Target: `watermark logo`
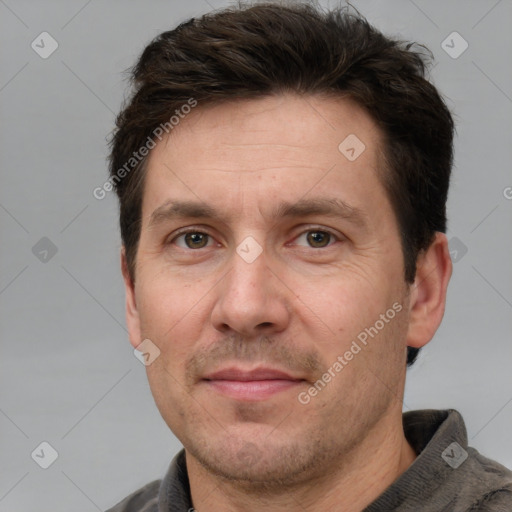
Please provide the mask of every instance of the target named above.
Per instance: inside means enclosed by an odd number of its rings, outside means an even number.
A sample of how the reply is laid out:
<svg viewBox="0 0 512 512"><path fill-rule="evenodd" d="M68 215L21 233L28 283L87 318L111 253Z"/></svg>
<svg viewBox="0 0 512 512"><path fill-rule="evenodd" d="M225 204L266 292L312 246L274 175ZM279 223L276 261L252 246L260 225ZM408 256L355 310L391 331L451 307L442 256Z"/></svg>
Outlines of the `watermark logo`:
<svg viewBox="0 0 512 512"><path fill-rule="evenodd" d="M58 457L58 453L49 442L43 441L35 448L31 454L32 459L43 469L47 469L56 461Z"/></svg>
<svg viewBox="0 0 512 512"><path fill-rule="evenodd" d="M135 356L144 366L148 366L152 364L160 355L160 350L157 345L153 343L150 339L145 339L135 348L133 352Z"/></svg>
<svg viewBox="0 0 512 512"><path fill-rule="evenodd" d="M338 149L349 161L353 162L363 153L366 148L365 144L354 134L350 134L339 144Z"/></svg>
<svg viewBox="0 0 512 512"><path fill-rule="evenodd" d="M441 48L453 59L457 59L466 51L469 46L468 42L462 37L460 33L453 31L443 40L441 44Z"/></svg>
<svg viewBox="0 0 512 512"><path fill-rule="evenodd" d="M459 261L465 256L468 251L468 247L458 238L454 236L449 240L448 244L449 248L449 252L453 263L457 263Z"/></svg>
<svg viewBox="0 0 512 512"><path fill-rule="evenodd" d="M442 452L441 456L445 462L453 468L456 469L468 458L468 452L461 447L457 442L453 442Z"/></svg>
<svg viewBox="0 0 512 512"><path fill-rule="evenodd" d="M248 236L237 246L236 251L239 255L245 261L250 264L256 260L263 250L261 246L252 236Z"/></svg>
<svg viewBox="0 0 512 512"><path fill-rule="evenodd" d="M46 59L50 57L57 49L59 45L58 43L48 32L44 31L35 38L31 43L31 47L42 59Z"/></svg>
<svg viewBox="0 0 512 512"><path fill-rule="evenodd" d="M42 237L32 248L32 252L42 263L46 263L50 261L54 257L58 250L57 246L47 237Z"/></svg>
<svg viewBox="0 0 512 512"><path fill-rule="evenodd" d="M261 452L258 446L254 443L248 442L238 451L237 456L242 462L248 466L251 466L257 461L261 458Z"/></svg>

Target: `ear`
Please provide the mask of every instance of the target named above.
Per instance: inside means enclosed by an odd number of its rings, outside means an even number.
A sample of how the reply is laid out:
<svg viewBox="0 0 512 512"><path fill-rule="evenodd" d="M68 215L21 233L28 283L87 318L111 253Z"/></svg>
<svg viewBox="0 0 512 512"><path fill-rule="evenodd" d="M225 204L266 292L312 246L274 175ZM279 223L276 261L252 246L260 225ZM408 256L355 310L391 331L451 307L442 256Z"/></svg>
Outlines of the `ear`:
<svg viewBox="0 0 512 512"><path fill-rule="evenodd" d="M432 339L442 320L444 314L447 289L452 272L452 262L450 257L447 236L443 233L437 232L434 241L425 252L421 253L418 258L415 282L411 287L409 318L409 326L407 338L407 345L412 347L419 348L424 346Z"/></svg>
<svg viewBox="0 0 512 512"><path fill-rule="evenodd" d="M123 246L121 250L121 268L125 286L126 302L126 319L130 342L135 349L142 341L141 337L139 313L138 313L135 296L134 282L132 280L128 270L125 247Z"/></svg>

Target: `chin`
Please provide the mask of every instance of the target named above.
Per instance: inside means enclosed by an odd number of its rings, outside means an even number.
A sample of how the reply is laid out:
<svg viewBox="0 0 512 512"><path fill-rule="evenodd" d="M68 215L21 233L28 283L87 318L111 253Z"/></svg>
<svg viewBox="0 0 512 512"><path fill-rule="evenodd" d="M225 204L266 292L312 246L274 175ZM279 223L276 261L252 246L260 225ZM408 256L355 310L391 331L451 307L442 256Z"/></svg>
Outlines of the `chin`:
<svg viewBox="0 0 512 512"><path fill-rule="evenodd" d="M249 441L225 446L220 443L215 443L215 447L209 446L204 446L199 450L188 450L206 470L227 481L236 482L240 485L253 488L260 487L271 487L297 483L308 478L315 466L315 453L303 453L295 443L282 446L271 445L267 442L258 443Z"/></svg>

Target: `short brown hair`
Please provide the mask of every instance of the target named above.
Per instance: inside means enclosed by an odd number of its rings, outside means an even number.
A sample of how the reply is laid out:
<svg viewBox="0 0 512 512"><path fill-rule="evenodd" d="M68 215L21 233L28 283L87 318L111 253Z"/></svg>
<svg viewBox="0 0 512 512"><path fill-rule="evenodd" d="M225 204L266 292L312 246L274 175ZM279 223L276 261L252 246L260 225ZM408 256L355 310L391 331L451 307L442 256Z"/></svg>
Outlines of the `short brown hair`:
<svg viewBox="0 0 512 512"><path fill-rule="evenodd" d="M344 95L352 99L365 109L380 128L384 138L383 163L379 176L391 202L400 230L406 283L414 283L417 256L432 243L436 232L446 232L446 205L453 155L453 120L445 103L436 89L424 76L431 53L422 46L386 37L352 9L343 7L324 12L309 4L295 2L291 6L268 3L232 7L194 18L158 36L146 47L132 71L133 94L118 116L111 144L110 177L120 201L120 228L131 278L135 281L135 262L141 227L142 201L146 158L139 160L119 179L119 172L152 135L156 127L167 122L174 111L193 98L201 105L239 99L253 99L279 93ZM408 346L407 364L413 363L419 350Z"/></svg>

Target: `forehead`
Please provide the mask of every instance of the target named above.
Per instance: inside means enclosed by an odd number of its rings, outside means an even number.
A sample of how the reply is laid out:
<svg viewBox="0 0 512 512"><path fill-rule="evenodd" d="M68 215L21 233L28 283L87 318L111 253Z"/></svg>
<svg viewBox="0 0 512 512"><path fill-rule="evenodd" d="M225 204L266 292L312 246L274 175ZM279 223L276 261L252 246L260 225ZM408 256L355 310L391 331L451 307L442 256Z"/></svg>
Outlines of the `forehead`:
<svg viewBox="0 0 512 512"><path fill-rule="evenodd" d="M249 100L239 100L204 106L200 104L187 115L183 116L179 123L171 132L169 137L154 153L161 153L165 147L174 146L175 157L179 157L180 147L185 150L196 144L201 144L193 154L187 154L187 158L202 158L205 149L215 150L216 156L223 152L236 155L248 154L257 155L260 161L266 154L261 152L257 144L264 144L275 153L283 153L292 149L295 154L308 153L309 158L316 157L310 153L314 150L318 159L322 152L338 157L338 145L350 134L357 136L371 147L380 137L375 123L367 113L352 100L348 98L325 96L303 96L284 94ZM247 166L234 168L238 171L256 170L257 166L250 166L251 158L247 158Z"/></svg>
<svg viewBox="0 0 512 512"><path fill-rule="evenodd" d="M338 192L346 202L362 209L365 202L375 202L377 198L372 196L384 194L377 177L381 137L377 126L365 111L349 99L318 96L279 95L253 100L234 101L216 105L197 106L191 113L183 117L167 138L158 143L148 157L142 215L146 217L172 197L177 197L239 209L253 203L256 208L264 208L265 201L275 202L277 197L289 202L293 202L308 195L331 195Z"/></svg>

